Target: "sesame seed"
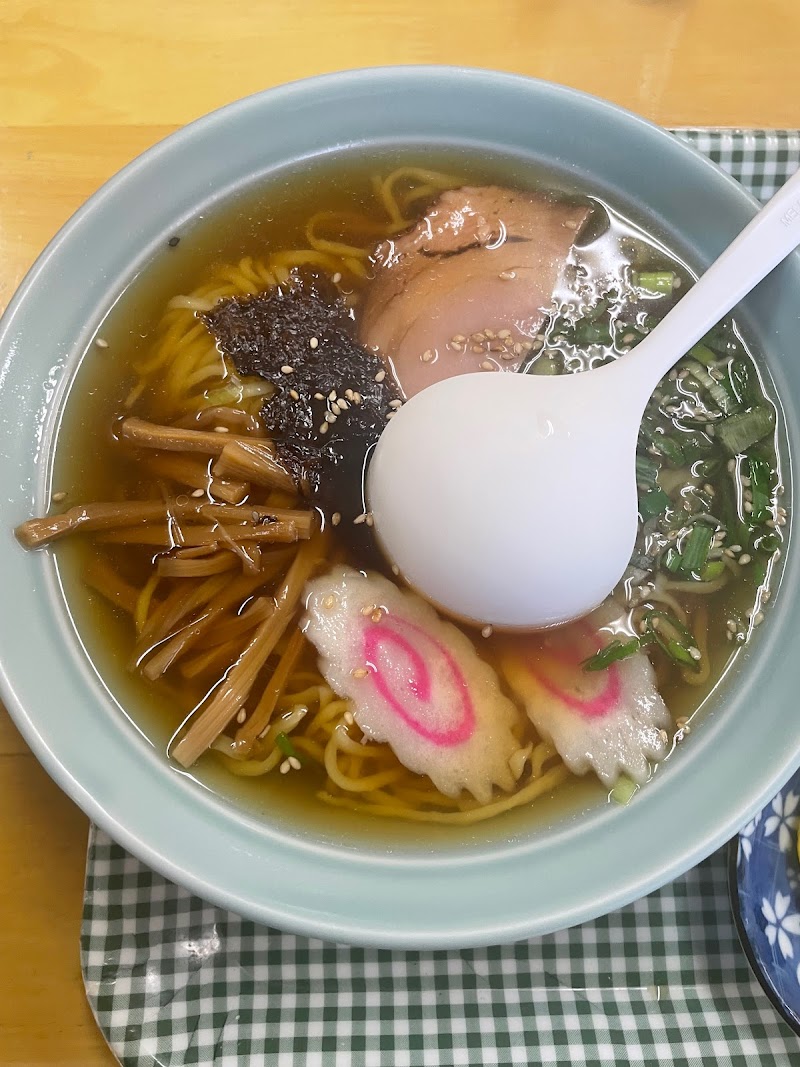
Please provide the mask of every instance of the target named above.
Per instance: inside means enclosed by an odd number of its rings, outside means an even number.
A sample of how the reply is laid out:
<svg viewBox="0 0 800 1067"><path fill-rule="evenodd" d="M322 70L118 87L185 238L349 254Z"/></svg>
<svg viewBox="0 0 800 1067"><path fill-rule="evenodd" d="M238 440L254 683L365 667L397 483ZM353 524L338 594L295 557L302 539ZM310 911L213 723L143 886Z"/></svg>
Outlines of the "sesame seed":
<svg viewBox="0 0 800 1067"><path fill-rule="evenodd" d="M363 667L359 667L351 671L351 676L355 679L362 679L367 677L369 673L367 669Z"/></svg>
<svg viewBox="0 0 800 1067"><path fill-rule="evenodd" d="M360 612L363 617L371 615L373 611L375 611L377 606L374 604L363 606Z"/></svg>
<svg viewBox="0 0 800 1067"><path fill-rule="evenodd" d="M236 717L236 721L240 724L244 723L246 716L246 712L244 708L241 708Z"/></svg>
<svg viewBox="0 0 800 1067"><path fill-rule="evenodd" d="M730 548L733 553L740 552L742 551L742 546L738 544L735 544L730 546Z"/></svg>
<svg viewBox="0 0 800 1067"><path fill-rule="evenodd" d="M512 351L505 351L501 353L501 359L506 360L513 360L515 357L515 353Z"/></svg>
<svg viewBox="0 0 800 1067"><path fill-rule="evenodd" d="M466 336L459 334L453 335L452 341L456 343L462 343L466 341Z"/></svg>
<svg viewBox="0 0 800 1067"><path fill-rule="evenodd" d="M383 617L383 613L380 609L376 609L375 611L371 613L370 618L373 623L379 623Z"/></svg>
<svg viewBox="0 0 800 1067"><path fill-rule="evenodd" d="M732 548L727 548L723 550L723 554L727 557L733 559L735 554Z"/></svg>
<svg viewBox="0 0 800 1067"><path fill-rule="evenodd" d="M229 432L229 428L224 426L214 426L214 432L224 434Z"/></svg>
<svg viewBox="0 0 800 1067"><path fill-rule="evenodd" d="M779 515L776 520L776 525L783 527L787 524L787 520L785 515Z"/></svg>
<svg viewBox="0 0 800 1067"><path fill-rule="evenodd" d="M751 486L751 479L746 476L742 476L740 479L742 486L747 487Z"/></svg>
<svg viewBox="0 0 800 1067"><path fill-rule="evenodd" d="M513 280L516 276L516 272L512 270L507 270L499 273L499 278L502 280Z"/></svg>
<svg viewBox="0 0 800 1067"><path fill-rule="evenodd" d="M292 388L289 392L290 397L296 401L300 399L300 395L298 391Z"/></svg>
<svg viewBox="0 0 800 1067"><path fill-rule="evenodd" d="M388 421L392 418L393 418L396 413L394 410L388 412L385 416L386 421Z"/></svg>
<svg viewBox="0 0 800 1067"><path fill-rule="evenodd" d="M350 405L347 400L343 399L344 398L339 398L336 403L340 411L345 411L349 409Z"/></svg>
<svg viewBox="0 0 800 1067"><path fill-rule="evenodd" d="M336 390L331 390L331 391L328 395L327 399L332 402L337 400L337 395Z"/></svg>
<svg viewBox="0 0 800 1067"><path fill-rule="evenodd" d="M420 357L423 362L429 362L433 360L433 352L429 349L424 352Z"/></svg>
<svg viewBox="0 0 800 1067"><path fill-rule="evenodd" d="M325 413L324 418L326 423L332 424L336 422L337 418L336 414L330 411Z"/></svg>
<svg viewBox="0 0 800 1067"><path fill-rule="evenodd" d="M372 527L374 523L372 512L366 514L365 522L368 527Z"/></svg>
<svg viewBox="0 0 800 1067"><path fill-rule="evenodd" d="M480 354L483 350L483 347L480 345L473 345L472 348L472 352L476 354Z"/></svg>
<svg viewBox="0 0 800 1067"><path fill-rule="evenodd" d="M383 368L376 373L374 377L374 381L380 383L386 378L386 372Z"/></svg>
<svg viewBox="0 0 800 1067"><path fill-rule="evenodd" d="M484 332L486 339L494 339L496 335L494 331L490 329L485 329Z"/></svg>
<svg viewBox="0 0 800 1067"><path fill-rule="evenodd" d="M752 502L749 500L745 500L743 506L745 513L751 513L753 509Z"/></svg>
<svg viewBox="0 0 800 1067"><path fill-rule="evenodd" d="M358 525L364 523L366 520L366 513L362 513L353 519L353 524Z"/></svg>
<svg viewBox="0 0 800 1067"><path fill-rule="evenodd" d="M659 732L659 736L663 744L666 745L669 739L669 736L666 730L660 728Z"/></svg>
<svg viewBox="0 0 800 1067"><path fill-rule="evenodd" d="M336 599L334 595L330 594L325 597L322 602L323 609L329 610L333 608L336 603Z"/></svg>
<svg viewBox="0 0 800 1067"><path fill-rule="evenodd" d="M488 638L492 635L493 631L493 627L491 625L487 625L481 630L481 634L483 638Z"/></svg>
<svg viewBox="0 0 800 1067"><path fill-rule="evenodd" d="M101 337L97 337L95 340L95 344L98 348L103 349L108 348L108 341Z"/></svg>
<svg viewBox="0 0 800 1067"><path fill-rule="evenodd" d="M506 329L498 331L497 337L501 339L510 339L512 336L511 330Z"/></svg>
<svg viewBox="0 0 800 1067"><path fill-rule="evenodd" d="M301 770L301 765L300 760L295 756L291 756L287 758L291 768L295 770Z"/></svg>
<svg viewBox="0 0 800 1067"><path fill-rule="evenodd" d="M480 332L476 332L471 335L471 340L474 342L485 342L487 338L487 334Z"/></svg>
<svg viewBox="0 0 800 1067"><path fill-rule="evenodd" d="M315 392L314 395L314 399L321 401L325 399L324 395L320 392Z"/></svg>
<svg viewBox="0 0 800 1067"><path fill-rule="evenodd" d="M676 721L675 725L679 729L685 729L688 724L688 717L679 717Z"/></svg>
<svg viewBox="0 0 800 1067"><path fill-rule="evenodd" d="M336 272L332 277L332 281L334 284L338 284L340 282L342 278L342 274L340 272Z"/></svg>
<svg viewBox="0 0 800 1067"><path fill-rule="evenodd" d="M389 407L393 409L399 409L402 405L402 400L396 399L389 402Z"/></svg>
<svg viewBox="0 0 800 1067"><path fill-rule="evenodd" d="M564 228L571 229L577 229L577 221L573 219L567 219L562 224Z"/></svg>
<svg viewBox="0 0 800 1067"><path fill-rule="evenodd" d="M358 392L354 392L353 397L353 401L356 405L360 405L363 399L362 395Z"/></svg>
<svg viewBox="0 0 800 1067"><path fill-rule="evenodd" d="M463 343L453 341L452 345L453 349L459 353L463 351L465 347Z"/></svg>
<svg viewBox="0 0 800 1067"><path fill-rule="evenodd" d="M727 622L727 628L730 633L734 633L737 629L737 625L734 619L729 619Z"/></svg>
<svg viewBox="0 0 800 1067"><path fill-rule="evenodd" d="M766 603L770 600L771 596L771 591L769 588L765 588L762 593L761 596L762 603Z"/></svg>
<svg viewBox="0 0 800 1067"><path fill-rule="evenodd" d="M333 526L338 526L341 521L341 513L335 512L331 517L331 522Z"/></svg>
<svg viewBox="0 0 800 1067"><path fill-rule="evenodd" d="M758 611L753 618L752 622L754 626L758 626L763 622L764 618L763 612Z"/></svg>
<svg viewBox="0 0 800 1067"><path fill-rule="evenodd" d="M672 288L677 289L681 287L682 279L678 276L674 276L672 282Z"/></svg>
<svg viewBox="0 0 800 1067"><path fill-rule="evenodd" d="M736 469L736 462L733 458L727 462L727 468L728 472L733 473Z"/></svg>
<svg viewBox="0 0 800 1067"><path fill-rule="evenodd" d="M285 759L280 765L280 774L287 774L291 770L291 766L288 759Z"/></svg>
<svg viewBox="0 0 800 1067"><path fill-rule="evenodd" d="M205 490L198 488L191 493L191 496L195 498L200 498L206 495Z"/></svg>
<svg viewBox="0 0 800 1067"><path fill-rule="evenodd" d="M348 710L344 713L343 720L347 726L352 726L356 723L352 712Z"/></svg>
<svg viewBox="0 0 800 1067"><path fill-rule="evenodd" d="M393 564L391 568L392 572L395 576L399 576L400 572L398 565L394 564Z"/></svg>
<svg viewBox="0 0 800 1067"><path fill-rule="evenodd" d="M700 650L693 646L689 647L687 651L693 660L698 661L702 658L701 655Z"/></svg>
<svg viewBox="0 0 800 1067"><path fill-rule="evenodd" d="M309 340L309 347L313 350L317 349L319 343L319 339L315 336Z"/></svg>
<svg viewBox="0 0 800 1067"><path fill-rule="evenodd" d="M353 390L351 388L347 388L344 393L345 397L349 400L353 400L354 394L353 395Z"/></svg>
<svg viewBox="0 0 800 1067"><path fill-rule="evenodd" d="M289 375L293 373L293 367L287 364L281 367L281 373L285 375Z"/></svg>
<svg viewBox="0 0 800 1067"><path fill-rule="evenodd" d="M328 432L329 426L327 422L323 422L320 426L318 431L322 436Z"/></svg>
<svg viewBox="0 0 800 1067"><path fill-rule="evenodd" d="M63 502L66 498L67 494L63 491L59 491L52 494L51 499L53 503L59 503Z"/></svg>
<svg viewBox="0 0 800 1067"><path fill-rule="evenodd" d="M635 335L630 332L626 332L622 337L622 343L629 344L635 340Z"/></svg>
<svg viewBox="0 0 800 1067"><path fill-rule="evenodd" d="M738 561L740 565L746 565L750 563L752 558L748 553L744 553L740 556Z"/></svg>
<svg viewBox="0 0 800 1067"><path fill-rule="evenodd" d="M489 371L493 370L495 365L491 361L486 360L486 361L481 362L480 367L482 370Z"/></svg>

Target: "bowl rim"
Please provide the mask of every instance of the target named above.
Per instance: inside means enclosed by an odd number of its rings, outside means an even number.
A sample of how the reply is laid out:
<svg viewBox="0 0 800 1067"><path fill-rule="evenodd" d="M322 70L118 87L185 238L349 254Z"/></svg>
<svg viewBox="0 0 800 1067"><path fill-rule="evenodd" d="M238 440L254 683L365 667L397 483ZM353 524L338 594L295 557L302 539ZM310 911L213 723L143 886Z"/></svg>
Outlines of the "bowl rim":
<svg viewBox="0 0 800 1067"><path fill-rule="evenodd" d="M510 921L484 918L464 921L453 911L447 928L424 928L418 922L404 926L395 912L367 927L356 916L327 913L311 906L289 911L232 885L221 886L219 871L195 871L171 855L161 836L152 829L143 835L142 812L107 788L103 800L77 777L68 761L52 748L40 718L32 717L18 696L18 685L24 671L9 665L6 648L0 650L0 693L23 736L47 771L97 825L160 873L214 902L251 917L299 933L337 941L400 948L462 947L495 944L553 930L595 917L650 892L707 856L758 811L800 762L800 735L794 737L795 750L775 752L770 764L751 785L749 792L717 814L689 844L674 835L666 866L654 859L645 870L586 892L581 904L559 902L550 908L546 918L528 914ZM15 325L35 300L54 259L107 200L113 199L127 183L204 134L211 134L233 117L254 109L276 107L298 95L329 92L366 82L382 87L429 80L457 83L465 78L477 81L490 93L504 86L520 93L557 97L627 125L653 142L671 145L670 152L700 168L751 216L757 202L709 159L645 119L614 104L566 86L512 74L455 66L399 66L358 69L303 79L243 98L200 118L146 150L101 186L55 235L27 273L0 321L0 371L13 345ZM327 873L348 891L368 863L374 874L377 867L409 875L402 860L346 855L338 868ZM651 821L648 813L659 806L668 775L657 776L626 816L629 833L643 840L641 823ZM182 789L172 776L164 799L182 802L182 815L195 822L208 807L196 788ZM788 612L788 596L778 596L771 609L774 617L761 652L762 659L777 647L781 620ZM319 850L302 841L293 844L290 868L305 872L309 853L319 856ZM426 874L436 871L438 881L446 869L474 868L482 861L457 857L454 861L427 865ZM245 831L251 821L215 801L214 811L225 811L223 825ZM530 870L530 842L516 852L515 877ZM698 770L700 748L691 740L680 762ZM397 901L409 880L398 877ZM592 822L594 827L609 822L609 812ZM164 774L155 774L153 781L166 782ZM262 827L261 842L270 836ZM186 792L192 796L186 811ZM566 827L566 837L576 831Z"/></svg>

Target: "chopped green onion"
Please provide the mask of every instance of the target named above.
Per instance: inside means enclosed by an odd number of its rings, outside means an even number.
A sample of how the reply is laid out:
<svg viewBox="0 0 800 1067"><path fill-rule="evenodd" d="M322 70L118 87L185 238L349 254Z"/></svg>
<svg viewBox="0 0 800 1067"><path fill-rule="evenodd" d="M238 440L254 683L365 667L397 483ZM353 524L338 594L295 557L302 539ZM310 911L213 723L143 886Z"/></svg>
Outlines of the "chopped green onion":
<svg viewBox="0 0 800 1067"><path fill-rule="evenodd" d="M687 666L696 671L700 670L700 663L690 650L696 650L695 639L691 632L670 612L663 610L651 610L644 616L645 636L649 635L669 658L683 666Z"/></svg>
<svg viewBox="0 0 800 1067"><path fill-rule="evenodd" d="M583 317L583 321L593 322L598 319L609 310L609 301L606 299L601 299L592 307L586 311Z"/></svg>
<svg viewBox="0 0 800 1067"><path fill-rule="evenodd" d="M707 391L724 415L729 415L738 410L739 404L734 395L727 390L722 383L710 375L707 369L701 363L694 359L686 358L683 362L684 366Z"/></svg>
<svg viewBox="0 0 800 1067"><path fill-rule="evenodd" d="M625 774L621 774L614 786L609 795L610 799L624 806L630 802L639 788L638 784Z"/></svg>
<svg viewBox="0 0 800 1067"><path fill-rule="evenodd" d="M733 479L726 474L718 481L718 490L717 501L721 506L721 518L728 535L728 544L741 544L744 548L750 544L750 527L741 521L737 508L737 503Z"/></svg>
<svg viewBox="0 0 800 1067"><path fill-rule="evenodd" d="M657 487L646 491L639 496L638 507L642 520L646 522L649 519L666 511L671 502L669 497L661 488Z"/></svg>
<svg viewBox="0 0 800 1067"><path fill-rule="evenodd" d="M744 452L766 436L774 429L775 417L774 410L762 404L742 413L732 415L722 420L717 424L716 433L718 439L729 453L734 456Z"/></svg>
<svg viewBox="0 0 800 1067"><path fill-rule="evenodd" d="M725 563L721 560L714 560L706 563L699 575L703 581L712 581L721 576L725 569Z"/></svg>
<svg viewBox="0 0 800 1067"><path fill-rule="evenodd" d="M688 355L700 363L707 367L711 366L716 362L717 358L716 354L709 348L700 341L690 349Z"/></svg>
<svg viewBox="0 0 800 1067"><path fill-rule="evenodd" d="M663 563L666 569L674 574L681 569L682 556L674 547L670 547L665 554L663 558Z"/></svg>
<svg viewBox="0 0 800 1067"><path fill-rule="evenodd" d="M781 539L779 535L775 533L770 533L759 537L754 540L753 547L757 550L764 552L770 555L776 551L780 547Z"/></svg>
<svg viewBox="0 0 800 1067"><path fill-rule="evenodd" d="M697 523L693 527L684 547L681 553L680 569L684 574L699 573L706 564L713 537L713 531L711 527L703 523Z"/></svg>
<svg viewBox="0 0 800 1067"><path fill-rule="evenodd" d="M657 478L660 468L659 464L654 460L644 455L637 454L636 459L636 474L637 482L652 488L656 486Z"/></svg>
<svg viewBox="0 0 800 1067"><path fill-rule="evenodd" d="M570 339L574 345L609 345L612 341L611 335L608 323L598 323L581 319L575 326Z"/></svg>
<svg viewBox="0 0 800 1067"><path fill-rule="evenodd" d="M279 732L275 738L276 745L287 758L289 757L300 758L295 748L287 735L283 732Z"/></svg>
<svg viewBox="0 0 800 1067"><path fill-rule="evenodd" d="M731 361L729 368L729 377L732 388L740 404L744 407L750 407L758 403L758 391L753 388L752 373L746 361L742 359L736 359Z"/></svg>
<svg viewBox="0 0 800 1067"><path fill-rule="evenodd" d="M766 522L770 517L770 507L771 499L770 486L772 478L772 469L767 460L759 456L750 456L748 462L750 482L750 489L752 496L752 510L749 516L753 522L760 523Z"/></svg>
<svg viewBox="0 0 800 1067"><path fill-rule="evenodd" d="M714 351L720 356L725 356L729 355L732 346L724 323L719 323L708 332L702 339L701 343Z"/></svg>
<svg viewBox="0 0 800 1067"><path fill-rule="evenodd" d="M540 375L556 375L560 373L560 367L558 361L551 356L543 354L532 363L529 369L529 373Z"/></svg>
<svg viewBox="0 0 800 1067"><path fill-rule="evenodd" d="M637 272L634 276L634 282L637 286L650 292L664 295L672 293L674 286L675 275L674 271L661 270L663 271L657 271Z"/></svg>
<svg viewBox="0 0 800 1067"><path fill-rule="evenodd" d="M636 653L642 645L637 637L624 642L618 639L614 639L604 648L582 662L581 666L584 671L592 672L607 669L611 664Z"/></svg>

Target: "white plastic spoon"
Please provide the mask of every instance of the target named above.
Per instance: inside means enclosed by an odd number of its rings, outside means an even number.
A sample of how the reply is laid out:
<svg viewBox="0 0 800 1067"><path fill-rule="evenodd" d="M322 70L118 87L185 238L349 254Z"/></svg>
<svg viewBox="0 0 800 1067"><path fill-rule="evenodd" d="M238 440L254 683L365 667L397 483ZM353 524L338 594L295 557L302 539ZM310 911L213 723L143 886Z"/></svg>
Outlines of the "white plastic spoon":
<svg viewBox="0 0 800 1067"><path fill-rule="evenodd" d="M638 431L646 403L663 375L711 328L800 243L800 171L770 201L635 351L591 372L553 377L502 373L469 374L444 380L417 394L398 411L381 436L367 474L367 497L376 533L388 558L411 585L448 613L464 619L505 628L543 628L581 616L601 602L623 575L633 550L637 527L635 456Z"/></svg>

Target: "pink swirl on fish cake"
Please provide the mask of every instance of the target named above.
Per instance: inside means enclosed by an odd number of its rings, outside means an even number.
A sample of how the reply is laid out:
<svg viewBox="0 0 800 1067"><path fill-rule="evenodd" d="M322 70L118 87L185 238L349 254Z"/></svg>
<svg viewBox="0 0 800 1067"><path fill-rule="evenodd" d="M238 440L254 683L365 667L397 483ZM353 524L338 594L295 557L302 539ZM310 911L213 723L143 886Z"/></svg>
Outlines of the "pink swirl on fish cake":
<svg viewBox="0 0 800 1067"><path fill-rule="evenodd" d="M386 621L365 624L363 635L363 651L372 682L381 698L412 730L432 744L441 747L453 747L468 741L474 732L476 720L475 711L466 680L455 659L445 647L421 628L396 616L385 616ZM421 703L430 706L433 698L431 674L421 652L404 636L393 627L405 628L434 647L434 652L442 658L452 679L453 690L458 696L460 714L455 724L444 729L433 728L418 718L389 687L385 673L378 668L381 650L393 647L409 661L411 672L408 682L409 692Z"/></svg>

